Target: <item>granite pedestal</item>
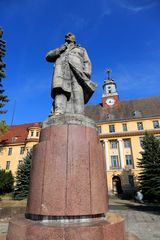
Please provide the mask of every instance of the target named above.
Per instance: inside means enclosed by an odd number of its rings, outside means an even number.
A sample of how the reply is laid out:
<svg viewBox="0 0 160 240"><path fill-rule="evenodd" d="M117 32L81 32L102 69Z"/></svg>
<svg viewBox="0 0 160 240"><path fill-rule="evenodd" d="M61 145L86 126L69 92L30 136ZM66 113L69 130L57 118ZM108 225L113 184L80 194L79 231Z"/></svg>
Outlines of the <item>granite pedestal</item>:
<svg viewBox="0 0 160 240"><path fill-rule="evenodd" d="M9 225L7 240L98 240L123 240L130 239L125 236L124 224L124 220L119 216L108 212L108 200L105 168L106 170L103 148L99 140L95 123L90 119L81 115L64 115L66 116L52 117L43 123L43 127L41 131L40 142L33 149L33 153L30 188L29 193L25 217L21 216L11 221Z"/></svg>

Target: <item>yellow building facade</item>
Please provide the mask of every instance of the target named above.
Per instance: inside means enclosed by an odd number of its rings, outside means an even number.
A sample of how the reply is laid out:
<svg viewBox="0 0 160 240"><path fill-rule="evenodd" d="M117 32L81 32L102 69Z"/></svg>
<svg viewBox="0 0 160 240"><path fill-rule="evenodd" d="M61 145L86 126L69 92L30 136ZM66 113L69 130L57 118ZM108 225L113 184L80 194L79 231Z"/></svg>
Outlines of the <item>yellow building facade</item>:
<svg viewBox="0 0 160 240"><path fill-rule="evenodd" d="M137 182L137 178L139 171L137 164L139 159L141 158L142 144L143 138L146 131L154 134L155 136L160 137L160 130L159 126L160 120L160 115L155 118L145 119L136 119L128 121L114 122L106 122L97 125L101 128L100 139L104 147L106 162L106 169L108 182L108 186L109 192L117 193L121 193L123 191L129 191L135 188ZM113 125L115 129L115 132L110 132L109 126ZM139 129L139 121L143 129Z"/></svg>
<svg viewBox="0 0 160 240"><path fill-rule="evenodd" d="M99 131L99 136L104 148L106 164L106 169L109 194L120 194L125 192L130 194L134 192L137 184L137 178L139 171L137 164L139 159L141 158L142 144L143 138L146 131L152 133L160 139L160 97L151 97L120 101L116 85L113 79L109 77L104 81L103 88L102 102L98 104L86 106L85 110L85 114L96 121Z"/></svg>
<svg viewBox="0 0 160 240"><path fill-rule="evenodd" d="M41 127L41 123L31 123L27 124L23 124L10 126L8 130L5 134L0 136L0 169L12 170L13 175L16 175L16 172L19 164L21 164L24 158L33 146L34 145L38 143L40 134Z"/></svg>

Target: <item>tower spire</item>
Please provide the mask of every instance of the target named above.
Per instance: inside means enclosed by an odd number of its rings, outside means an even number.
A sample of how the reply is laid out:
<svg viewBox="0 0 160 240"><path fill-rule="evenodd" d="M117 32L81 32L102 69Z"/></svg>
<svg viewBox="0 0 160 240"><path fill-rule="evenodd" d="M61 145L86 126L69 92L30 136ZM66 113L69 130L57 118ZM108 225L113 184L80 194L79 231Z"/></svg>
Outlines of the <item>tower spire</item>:
<svg viewBox="0 0 160 240"><path fill-rule="evenodd" d="M107 79L110 79L110 75L112 71L110 68L107 68L106 71L107 75Z"/></svg>

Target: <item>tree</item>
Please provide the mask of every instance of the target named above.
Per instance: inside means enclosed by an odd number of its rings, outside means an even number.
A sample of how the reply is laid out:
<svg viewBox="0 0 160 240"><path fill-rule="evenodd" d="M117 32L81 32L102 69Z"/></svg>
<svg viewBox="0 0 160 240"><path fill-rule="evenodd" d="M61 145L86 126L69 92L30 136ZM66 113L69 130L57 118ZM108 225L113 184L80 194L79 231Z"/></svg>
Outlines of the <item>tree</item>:
<svg viewBox="0 0 160 240"><path fill-rule="evenodd" d="M16 199L20 200L26 198L28 195L29 186L30 176L31 163L32 155L32 150L29 152L28 152L26 157L24 158L22 163L20 164L19 164L16 177L16 184L14 190L13 197Z"/></svg>
<svg viewBox="0 0 160 240"><path fill-rule="evenodd" d="M5 107L6 102L10 101L9 100L5 94L4 95L5 90L3 88L2 79L6 76L4 70L3 72L3 68L7 65L3 62L2 58L5 56L6 52L5 48L6 44L6 42L2 39L3 31L3 30L0 26L0 114L2 114L6 113L6 110L3 109L4 105ZM6 122L3 120L1 121L0 122L0 135L6 132L7 128Z"/></svg>
<svg viewBox="0 0 160 240"><path fill-rule="evenodd" d="M6 55L6 49L5 51L6 43L2 38L3 34L3 30L0 26L0 114L6 113L6 110L2 109L5 105L7 101L8 102L9 101L6 95L4 94L5 90L3 88L2 82L2 78L4 78L6 76L4 70L3 72L3 68L7 65L3 62L2 58Z"/></svg>
<svg viewBox="0 0 160 240"><path fill-rule="evenodd" d="M2 134L4 134L8 129L8 127L5 121L6 120L1 120L0 123L0 137L1 135ZM1 139L2 138L0 138L0 139Z"/></svg>
<svg viewBox="0 0 160 240"><path fill-rule="evenodd" d="M14 178L11 172L12 171L0 170L0 194L3 194L12 192L13 188Z"/></svg>
<svg viewBox="0 0 160 240"><path fill-rule="evenodd" d="M160 200L160 141L152 134L146 133L144 137L142 146L143 150L141 153L142 157L143 158L139 159L138 166L141 170L141 171L138 178L139 180L140 186L142 189L145 197L150 200Z"/></svg>

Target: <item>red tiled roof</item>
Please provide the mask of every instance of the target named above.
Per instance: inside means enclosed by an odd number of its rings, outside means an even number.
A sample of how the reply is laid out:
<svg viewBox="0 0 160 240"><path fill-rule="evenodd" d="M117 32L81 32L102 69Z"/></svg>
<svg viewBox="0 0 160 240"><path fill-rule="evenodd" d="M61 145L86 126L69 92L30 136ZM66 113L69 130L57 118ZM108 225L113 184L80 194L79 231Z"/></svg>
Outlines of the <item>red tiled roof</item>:
<svg viewBox="0 0 160 240"><path fill-rule="evenodd" d="M25 142L26 139L28 135L28 133L27 129L30 127L41 127L41 123L40 122L36 122L34 123L22 124L9 126L9 128L7 132L3 135L0 138L0 144L17 143L21 143Z"/></svg>

